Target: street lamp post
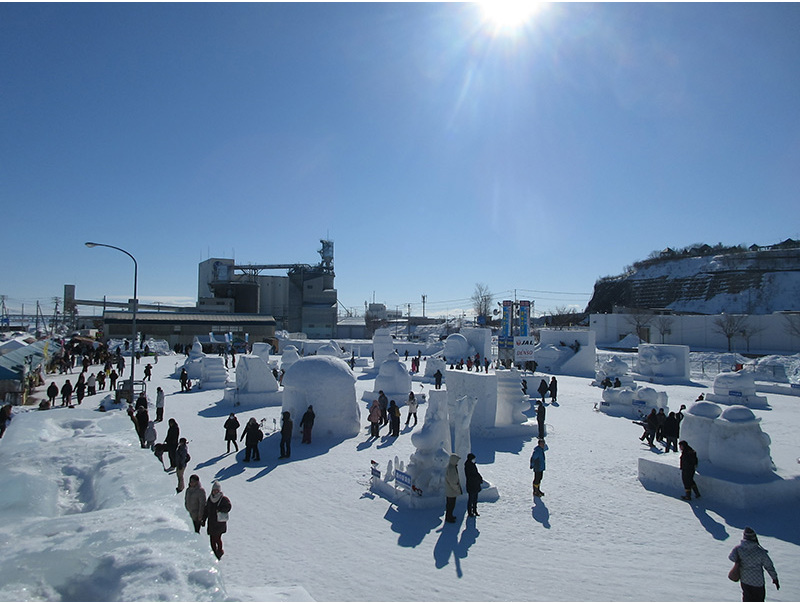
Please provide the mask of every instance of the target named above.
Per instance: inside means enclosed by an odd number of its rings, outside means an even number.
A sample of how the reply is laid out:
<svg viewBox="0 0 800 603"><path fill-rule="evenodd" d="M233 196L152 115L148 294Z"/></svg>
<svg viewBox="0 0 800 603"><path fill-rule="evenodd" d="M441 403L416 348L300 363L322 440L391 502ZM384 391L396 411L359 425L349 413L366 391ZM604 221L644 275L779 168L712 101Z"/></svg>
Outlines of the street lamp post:
<svg viewBox="0 0 800 603"><path fill-rule="evenodd" d="M136 311L138 302L137 297L138 269L138 264L134 256L124 249L111 245L86 241L85 245L90 248L95 247L105 247L117 250L125 254L130 257L134 264L134 283L132 305L132 328L131 351L131 369L129 403L133 403L133 392L135 373L135 348L137 332L136 329Z"/></svg>

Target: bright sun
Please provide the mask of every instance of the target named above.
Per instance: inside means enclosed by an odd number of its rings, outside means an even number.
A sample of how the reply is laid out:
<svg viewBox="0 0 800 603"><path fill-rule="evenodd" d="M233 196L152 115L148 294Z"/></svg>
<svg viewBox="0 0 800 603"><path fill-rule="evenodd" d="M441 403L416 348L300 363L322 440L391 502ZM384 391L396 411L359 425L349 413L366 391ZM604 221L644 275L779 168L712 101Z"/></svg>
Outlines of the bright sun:
<svg viewBox="0 0 800 603"><path fill-rule="evenodd" d="M542 3L535 0L496 0L478 2L482 12L484 20L494 25L497 30L514 30L526 24L532 17L536 13L541 9Z"/></svg>

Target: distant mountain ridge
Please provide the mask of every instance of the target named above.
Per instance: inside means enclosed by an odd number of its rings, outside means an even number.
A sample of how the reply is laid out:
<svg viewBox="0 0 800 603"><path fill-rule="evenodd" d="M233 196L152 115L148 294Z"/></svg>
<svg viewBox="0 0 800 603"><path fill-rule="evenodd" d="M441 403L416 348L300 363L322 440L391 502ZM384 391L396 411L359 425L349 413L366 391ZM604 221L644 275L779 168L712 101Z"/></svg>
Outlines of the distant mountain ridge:
<svg viewBox="0 0 800 603"><path fill-rule="evenodd" d="M623 275L600 279L595 283L594 292L586 310L590 313L611 313L615 306L646 309L668 309L678 312L705 314L733 313L756 314L768 314L779 311L800 311L800 241L789 240L767 247L734 248L720 253L714 253L715 248L704 246L678 252L668 249L647 260L635 264Z"/></svg>

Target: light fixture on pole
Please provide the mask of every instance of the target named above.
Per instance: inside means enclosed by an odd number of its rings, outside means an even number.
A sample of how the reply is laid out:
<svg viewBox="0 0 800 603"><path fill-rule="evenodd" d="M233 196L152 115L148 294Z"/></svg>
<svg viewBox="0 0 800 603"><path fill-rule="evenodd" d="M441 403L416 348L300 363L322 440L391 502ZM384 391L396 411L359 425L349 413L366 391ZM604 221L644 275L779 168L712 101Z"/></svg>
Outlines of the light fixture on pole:
<svg viewBox="0 0 800 603"><path fill-rule="evenodd" d="M136 327L136 311L138 302L137 297L138 271L138 264L134 256L124 249L111 245L93 242L86 242L85 245L90 248L95 247L105 247L117 250L127 255L134 263L134 278L133 299L131 300L132 322L131 357L131 373L130 390L128 402L133 404L133 391L135 375L135 350L137 334Z"/></svg>

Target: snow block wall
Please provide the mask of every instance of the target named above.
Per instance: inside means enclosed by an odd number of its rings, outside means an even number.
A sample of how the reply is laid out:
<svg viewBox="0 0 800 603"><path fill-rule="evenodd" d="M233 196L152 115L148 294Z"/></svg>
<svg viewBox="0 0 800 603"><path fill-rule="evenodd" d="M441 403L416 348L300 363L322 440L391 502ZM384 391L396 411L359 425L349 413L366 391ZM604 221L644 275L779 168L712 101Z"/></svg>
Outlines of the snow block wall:
<svg viewBox="0 0 800 603"><path fill-rule="evenodd" d="M466 396L477 400L471 419L471 427L473 431L521 424L527 422L527 418L523 413L531 406L528 400L521 390L521 374L515 369L510 370L499 370L492 374L453 370L446 370L447 393L449 400L456 400Z"/></svg>
<svg viewBox="0 0 800 603"><path fill-rule="evenodd" d="M311 356L297 360L286 370L283 380L284 389L282 411L289 411L295 424L293 436L299 438L302 432L298 424L309 405L313 405L316 416L312 434L338 438L350 438L359 434L361 418L355 388L355 375L344 360L328 356Z"/></svg>
<svg viewBox="0 0 800 603"><path fill-rule="evenodd" d="M645 344L640 344L638 350L636 373L645 376L682 380L687 382L691 380L690 375L689 347L680 345Z"/></svg>
<svg viewBox="0 0 800 603"><path fill-rule="evenodd" d="M204 389L214 389L225 388L227 381L227 370L224 365L224 359L219 356L204 356L200 363L201 367L200 386Z"/></svg>
<svg viewBox="0 0 800 603"><path fill-rule="evenodd" d="M713 394L706 394L706 400L713 402L734 405L740 405L752 408L767 409L769 405L766 397L756 395L755 379L752 373L739 371L737 372L719 373L715 378L713 386Z"/></svg>
<svg viewBox="0 0 800 603"><path fill-rule="evenodd" d="M547 329L541 329L540 334L540 341L535 350L535 359L538 365L538 370L546 373L590 377L594 377L595 373L596 354L595 331L587 331Z"/></svg>

